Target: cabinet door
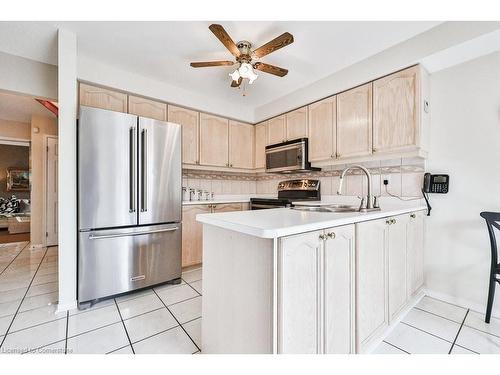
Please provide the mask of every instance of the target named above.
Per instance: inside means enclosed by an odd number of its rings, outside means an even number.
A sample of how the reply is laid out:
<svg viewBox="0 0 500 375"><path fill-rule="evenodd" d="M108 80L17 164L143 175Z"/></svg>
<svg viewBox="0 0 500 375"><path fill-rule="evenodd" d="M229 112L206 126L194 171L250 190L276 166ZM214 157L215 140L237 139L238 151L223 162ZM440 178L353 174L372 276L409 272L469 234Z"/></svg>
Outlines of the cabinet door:
<svg viewBox="0 0 500 375"><path fill-rule="evenodd" d="M407 276L406 272L407 262L407 249L406 242L407 238L406 233L409 215L401 215L391 219L393 223L389 225L387 246L388 252L388 291L389 313L389 323L395 318L407 301Z"/></svg>
<svg viewBox="0 0 500 375"><path fill-rule="evenodd" d="M410 297L420 290L424 282L423 262L424 236L424 213L420 211L420 212L410 214L407 232L407 275L408 297Z"/></svg>
<svg viewBox="0 0 500 375"><path fill-rule="evenodd" d="M335 158L336 150L336 97L334 96L312 104L308 108L309 113L308 116L309 122L308 127L309 149L309 161L321 161Z"/></svg>
<svg viewBox="0 0 500 375"><path fill-rule="evenodd" d="M354 265L354 225L333 228L325 230L325 234L334 234L324 242L324 309L323 313L324 319L324 353L329 354L348 354L354 352L354 304L355 288Z"/></svg>
<svg viewBox="0 0 500 375"><path fill-rule="evenodd" d="M202 224L196 221L196 215L206 213L210 213L209 205L183 205L182 226L182 267L198 264L202 262Z"/></svg>
<svg viewBox="0 0 500 375"><path fill-rule="evenodd" d="M371 339L381 333L388 325L386 265L387 261L386 254L386 239L388 231L388 226L385 219L356 223L356 320L357 352L363 352Z"/></svg>
<svg viewBox="0 0 500 375"><path fill-rule="evenodd" d="M229 120L217 116L201 113L200 116L200 164L204 165L225 167L229 166L228 151L229 129Z"/></svg>
<svg viewBox="0 0 500 375"><path fill-rule="evenodd" d="M150 118L162 121L167 121L167 104L143 98L129 95L128 100L128 113L143 117Z"/></svg>
<svg viewBox="0 0 500 375"><path fill-rule="evenodd" d="M286 119L284 115L282 115L268 120L268 145L280 143L285 141L286 137L285 131L286 127Z"/></svg>
<svg viewBox="0 0 500 375"><path fill-rule="evenodd" d="M402 149L411 148L416 146L419 138L420 104L420 75L419 67L415 66L380 79L373 82L373 151L379 152Z"/></svg>
<svg viewBox="0 0 500 375"><path fill-rule="evenodd" d="M319 300L318 295L320 282L318 265L323 240L318 239L322 231L317 231L288 237L281 239L280 244L278 271L279 298L278 303L278 352L289 354L307 354L320 352Z"/></svg>
<svg viewBox="0 0 500 375"><path fill-rule="evenodd" d="M368 155L372 153L372 83L364 85L342 93L337 96L337 152L339 158Z"/></svg>
<svg viewBox="0 0 500 375"><path fill-rule="evenodd" d="M125 113L127 113L127 94L89 85L88 84L80 83L80 88L79 92L80 100L80 105L110 110Z"/></svg>
<svg viewBox="0 0 500 375"><path fill-rule="evenodd" d="M240 203L230 203L228 204L220 204L212 205L214 214L215 213L226 212L241 211L242 209L242 204Z"/></svg>
<svg viewBox="0 0 500 375"><path fill-rule="evenodd" d="M199 164L199 112L180 107L169 105L168 108L168 121L182 125L182 144L183 148L182 153L182 162L188 164Z"/></svg>
<svg viewBox="0 0 500 375"><path fill-rule="evenodd" d="M307 137L308 124L308 120L307 107L303 107L286 114L286 140L291 140L299 138Z"/></svg>
<svg viewBox="0 0 500 375"><path fill-rule="evenodd" d="M251 169L254 167L254 145L255 127L252 125L230 120L229 125L229 167Z"/></svg>
<svg viewBox="0 0 500 375"><path fill-rule="evenodd" d="M255 125L255 155L254 159L255 163L255 168L260 169L265 167L265 147L267 144L267 121L262 123Z"/></svg>

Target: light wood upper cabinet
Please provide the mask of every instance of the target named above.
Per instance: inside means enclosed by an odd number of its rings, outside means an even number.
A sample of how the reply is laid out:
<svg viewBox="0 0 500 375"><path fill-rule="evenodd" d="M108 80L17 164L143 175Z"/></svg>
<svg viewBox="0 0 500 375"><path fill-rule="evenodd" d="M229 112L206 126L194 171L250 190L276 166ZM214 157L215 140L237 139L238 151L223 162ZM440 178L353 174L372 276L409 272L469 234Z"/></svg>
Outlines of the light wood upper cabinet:
<svg viewBox="0 0 500 375"><path fill-rule="evenodd" d="M147 99L140 97L128 95L128 112L135 115L154 119L162 121L167 121L167 105L168 104Z"/></svg>
<svg viewBox="0 0 500 375"><path fill-rule="evenodd" d="M291 140L299 138L307 137L308 119L307 106L300 108L286 114L286 140Z"/></svg>
<svg viewBox="0 0 500 375"><path fill-rule="evenodd" d="M264 168L266 163L265 148L267 144L267 121L255 125L255 151L254 149L255 154L254 158L255 168L259 169Z"/></svg>
<svg viewBox="0 0 500 375"><path fill-rule="evenodd" d="M199 164L199 112L180 107L169 105L168 108L168 121L182 125L182 162L189 164Z"/></svg>
<svg viewBox="0 0 500 375"><path fill-rule="evenodd" d="M184 205L182 212L183 215L182 220L182 266L184 267L202 263L202 235L203 229L202 224L196 221L196 215L200 214L211 213L210 205Z"/></svg>
<svg viewBox="0 0 500 375"><path fill-rule="evenodd" d="M355 88L337 95L337 153L339 158L343 158L368 155L372 153L372 82Z"/></svg>
<svg viewBox="0 0 500 375"><path fill-rule="evenodd" d="M110 110L120 112L127 113L127 94L89 85L88 84L80 83L79 98L80 96L80 105Z"/></svg>
<svg viewBox="0 0 500 375"><path fill-rule="evenodd" d="M285 115L281 115L268 120L268 145L280 143L285 141L286 137L286 119Z"/></svg>
<svg viewBox="0 0 500 375"><path fill-rule="evenodd" d="M220 117L203 113L200 113L200 164L204 165L213 166L225 167L229 166L229 149L228 145L229 137L229 122L227 119Z"/></svg>
<svg viewBox="0 0 500 375"><path fill-rule="evenodd" d="M420 68L416 66L390 75L373 82L373 150L376 152L391 151L395 151L403 149L414 148L419 143L420 107Z"/></svg>
<svg viewBox="0 0 500 375"><path fill-rule="evenodd" d="M229 125L229 167L249 169L254 168L254 147L255 127L252 125L230 120Z"/></svg>
<svg viewBox="0 0 500 375"><path fill-rule="evenodd" d="M309 161L321 161L335 158L336 150L336 97L334 96L309 105L308 109L309 113L308 116L309 122L308 127L309 149Z"/></svg>

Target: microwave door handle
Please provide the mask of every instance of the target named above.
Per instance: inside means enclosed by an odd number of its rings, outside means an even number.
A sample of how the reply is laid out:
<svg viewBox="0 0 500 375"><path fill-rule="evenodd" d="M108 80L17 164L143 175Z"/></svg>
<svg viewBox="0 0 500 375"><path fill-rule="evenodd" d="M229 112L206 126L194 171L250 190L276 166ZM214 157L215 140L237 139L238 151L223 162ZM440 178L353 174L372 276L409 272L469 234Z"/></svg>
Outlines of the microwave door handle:
<svg viewBox="0 0 500 375"><path fill-rule="evenodd" d="M131 213L136 212L136 204L135 206L136 201L135 197L136 193L136 183L135 185L136 177L136 140L135 133L136 131L134 126L129 129L129 212Z"/></svg>
<svg viewBox="0 0 500 375"><path fill-rule="evenodd" d="M141 212L147 212L148 208L147 203L147 192L148 186L147 175L148 161L147 163L148 152L147 129L143 129L141 135L142 151L141 160L142 164L141 185L142 185L141 190L142 194L141 195Z"/></svg>

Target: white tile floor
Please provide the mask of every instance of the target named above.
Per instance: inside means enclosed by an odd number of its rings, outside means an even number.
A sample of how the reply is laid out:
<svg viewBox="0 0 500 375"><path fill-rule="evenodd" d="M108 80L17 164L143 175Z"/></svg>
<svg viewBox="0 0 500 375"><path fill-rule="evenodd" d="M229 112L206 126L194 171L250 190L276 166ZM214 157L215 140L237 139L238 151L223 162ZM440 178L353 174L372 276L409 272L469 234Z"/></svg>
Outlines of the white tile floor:
<svg viewBox="0 0 500 375"><path fill-rule="evenodd" d="M135 293L103 301L84 311L76 310L64 313L56 313L56 305L58 296L57 277L57 248L30 250L28 242L14 244L0 245L0 353L106 353L121 354L144 353L198 353L201 347L201 268L183 273L183 282L178 285L164 285Z"/></svg>
<svg viewBox="0 0 500 375"><path fill-rule="evenodd" d="M199 353L201 348L201 328L202 274L200 268L183 273L181 285L165 285L104 301L84 311L77 310L64 313L56 313L57 291L57 248L31 250L27 242L0 246L0 353L106 353L121 354L144 353ZM435 353L449 354L500 353L500 319L493 319L489 325L484 323L484 316L476 312L425 296L404 318L373 353L380 354Z"/></svg>

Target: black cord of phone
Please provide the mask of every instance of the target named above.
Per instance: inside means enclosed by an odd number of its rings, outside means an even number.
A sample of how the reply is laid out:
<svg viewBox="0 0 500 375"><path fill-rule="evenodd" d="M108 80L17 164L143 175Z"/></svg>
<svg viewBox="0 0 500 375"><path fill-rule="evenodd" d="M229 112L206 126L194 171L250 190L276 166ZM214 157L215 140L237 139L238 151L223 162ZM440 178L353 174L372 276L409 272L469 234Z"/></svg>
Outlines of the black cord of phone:
<svg viewBox="0 0 500 375"><path fill-rule="evenodd" d="M430 216L430 211L431 213L432 207L430 205L428 198L428 197L425 192L424 188L422 188L422 191L421 189L424 198L427 205L427 216Z"/></svg>

